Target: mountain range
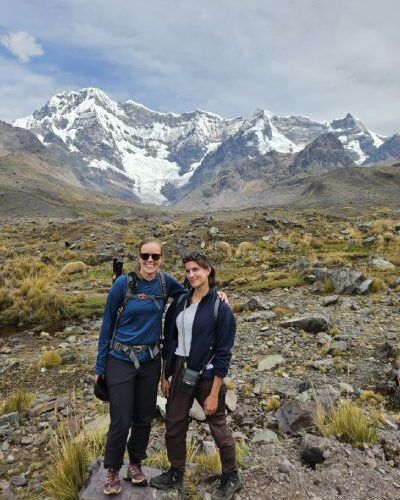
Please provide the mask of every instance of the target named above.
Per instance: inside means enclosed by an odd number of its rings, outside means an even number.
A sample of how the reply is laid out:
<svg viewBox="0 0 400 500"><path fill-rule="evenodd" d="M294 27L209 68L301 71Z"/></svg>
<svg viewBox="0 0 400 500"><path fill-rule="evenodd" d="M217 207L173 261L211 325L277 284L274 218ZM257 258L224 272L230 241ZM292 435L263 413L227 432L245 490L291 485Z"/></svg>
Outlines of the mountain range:
<svg viewBox="0 0 400 500"><path fill-rule="evenodd" d="M12 124L15 129L29 131L16 133L17 141L24 139L42 160L62 170L63 183L131 201L175 205L185 207L203 202L211 206L269 204L261 193L280 193L279 189L302 184L312 176L323 176L332 171L347 169L394 163L400 159L400 134L384 137L368 130L361 121L350 114L330 122L319 122L303 116L281 117L260 108L247 118L241 117L226 119L212 113L200 110L181 114L155 112L133 101L115 102L99 89L89 88L76 92L65 92L52 97L46 105L28 117L18 119Z"/></svg>

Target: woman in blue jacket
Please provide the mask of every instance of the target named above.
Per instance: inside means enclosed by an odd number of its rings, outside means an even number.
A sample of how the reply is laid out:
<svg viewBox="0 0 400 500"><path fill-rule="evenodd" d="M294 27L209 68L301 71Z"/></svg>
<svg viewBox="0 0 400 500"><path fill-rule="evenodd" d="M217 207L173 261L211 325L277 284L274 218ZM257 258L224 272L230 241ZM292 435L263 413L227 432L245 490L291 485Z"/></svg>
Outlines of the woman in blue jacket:
<svg viewBox="0 0 400 500"><path fill-rule="evenodd" d="M195 397L203 409L213 437L219 449L222 467L222 474L219 485L212 498L218 499L230 499L241 487L236 459L234 438L226 422L225 407L226 388L224 381L229 368L236 329L235 319L228 305L219 301L216 294L215 283L215 270L204 255L194 251L183 259L187 278L192 288L188 294L175 300L168 311L165 322L162 354L164 363L161 385L164 396L168 398L166 422L166 447L171 467L160 475L150 480L150 485L160 489L178 488L182 490L186 455L186 437L189 421L189 412ZM172 375L172 382L167 381Z"/></svg>
<svg viewBox="0 0 400 500"><path fill-rule="evenodd" d="M157 390L161 366L160 357L157 352L161 331L162 316L167 297L176 297L187 291L172 277L158 272L162 259L162 243L153 238L146 238L139 245L139 270L134 276L134 294L124 303L129 283L129 275L125 274L116 279L109 293L106 304L99 338L95 380L105 376L108 385L110 406L110 424L105 449L104 465L107 470L107 477L103 492L107 495L118 494L121 490L119 471L123 463L124 452L127 447L129 456L128 478L135 484L142 485L146 483L146 478L141 469L141 461L145 458L150 432L150 425L155 413ZM131 433L128 441L128 433L131 428Z"/></svg>

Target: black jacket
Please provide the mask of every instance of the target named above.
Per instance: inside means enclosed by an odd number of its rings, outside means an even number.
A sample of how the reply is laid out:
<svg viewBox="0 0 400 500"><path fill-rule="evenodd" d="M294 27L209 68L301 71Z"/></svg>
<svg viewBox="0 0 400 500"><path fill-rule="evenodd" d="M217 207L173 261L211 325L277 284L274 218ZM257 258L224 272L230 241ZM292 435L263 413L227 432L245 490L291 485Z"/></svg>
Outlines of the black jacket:
<svg viewBox="0 0 400 500"><path fill-rule="evenodd" d="M229 306L221 301L219 305L217 320L214 319L214 306L216 298L216 290L212 289L201 299L194 317L191 346L187 363L188 367L198 371L202 370L210 361L211 357L215 354L211 362L213 368L204 371L201 378L213 378L214 375L223 378L227 375L230 363L236 330L236 324L235 319ZM190 305L192 290L178 305L178 298L170 305L165 318L162 354L165 363L164 376L167 378L173 374L176 359L175 352L178 345L178 330L176 324L176 318L184 308L185 302Z"/></svg>

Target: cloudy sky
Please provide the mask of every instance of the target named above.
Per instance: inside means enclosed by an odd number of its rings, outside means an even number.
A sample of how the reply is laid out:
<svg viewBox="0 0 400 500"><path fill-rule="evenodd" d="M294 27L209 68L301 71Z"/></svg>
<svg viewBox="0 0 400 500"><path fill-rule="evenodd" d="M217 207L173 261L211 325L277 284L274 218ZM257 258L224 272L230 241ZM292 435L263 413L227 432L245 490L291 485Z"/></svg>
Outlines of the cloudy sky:
<svg viewBox="0 0 400 500"><path fill-rule="evenodd" d="M11 121L41 107L57 92L92 86L100 88L117 100L132 99L158 111L184 112L199 108L214 112L228 118L240 115L248 116L259 106L281 115L300 114L319 120L330 120L351 112L361 119L368 128L387 135L400 131L400 4L398 0L279 0L145 0L12 0L0 0L0 119Z"/></svg>

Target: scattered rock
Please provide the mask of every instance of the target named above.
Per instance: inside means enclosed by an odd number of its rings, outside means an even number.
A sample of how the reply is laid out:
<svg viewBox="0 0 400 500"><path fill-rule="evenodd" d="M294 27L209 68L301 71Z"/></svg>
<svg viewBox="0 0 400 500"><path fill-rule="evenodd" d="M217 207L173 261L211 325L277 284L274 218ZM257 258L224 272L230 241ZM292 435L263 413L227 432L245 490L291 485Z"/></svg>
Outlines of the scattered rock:
<svg viewBox="0 0 400 500"><path fill-rule="evenodd" d="M305 430L313 427L314 423L314 418L317 405L314 401L303 403L297 400L295 400L285 404L279 408L275 414L280 430L286 433L296 433L301 430Z"/></svg>
<svg viewBox="0 0 400 500"><path fill-rule="evenodd" d="M242 305L241 308L242 311L250 311L263 310L267 310L268 306L262 302L262 301L255 297L252 297L252 298Z"/></svg>
<svg viewBox="0 0 400 500"><path fill-rule="evenodd" d="M395 270L395 265L388 261L383 258L376 258L371 260L371 265L374 269L386 271L384 270Z"/></svg>
<svg viewBox="0 0 400 500"><path fill-rule="evenodd" d="M278 443L279 441L277 434L273 431L268 429L259 429L257 430L256 430L254 435L251 441L254 444L264 443L268 444L273 443Z"/></svg>
<svg viewBox="0 0 400 500"><path fill-rule="evenodd" d="M279 472L284 473L289 473L292 466L290 462L287 458L285 458L282 463L279 464L278 467Z"/></svg>
<svg viewBox="0 0 400 500"><path fill-rule="evenodd" d="M310 466L314 470L316 470L316 465L325 462L324 450L317 446L313 446L309 444L303 440L301 444L300 450L300 454L302 462Z"/></svg>
<svg viewBox="0 0 400 500"><path fill-rule="evenodd" d="M276 245L276 248L283 251L293 251L294 247L293 246L289 241L285 240L279 240Z"/></svg>
<svg viewBox="0 0 400 500"><path fill-rule="evenodd" d="M27 480L24 473L22 473L17 476L14 476L10 478L10 481L13 486L20 487L27 485Z"/></svg>
<svg viewBox="0 0 400 500"><path fill-rule="evenodd" d="M19 426L19 416L18 412L12 412L0 416L0 427L6 426L12 428L18 428Z"/></svg>
<svg viewBox="0 0 400 500"><path fill-rule="evenodd" d="M278 366L282 365L285 361L285 360L281 355L277 354L273 354L268 356L260 361L258 365L257 371L259 372L260 371L271 370Z"/></svg>
<svg viewBox="0 0 400 500"><path fill-rule="evenodd" d="M225 404L229 411L233 412L236 410L237 406L237 400L238 402L237 396L233 390L228 390L226 391Z"/></svg>
<svg viewBox="0 0 400 500"><path fill-rule="evenodd" d="M203 409L197 401L196 399L195 399L189 413L189 416L194 419L198 421L205 421L206 417Z"/></svg>
<svg viewBox="0 0 400 500"><path fill-rule="evenodd" d="M323 331L327 331L330 327L330 321L329 316L323 313L315 313L311 314L298 317L292 318L281 323L281 326L288 328L294 328L299 330L301 329L305 331L315 333Z"/></svg>
<svg viewBox="0 0 400 500"><path fill-rule="evenodd" d="M339 295L333 295L331 296L325 297L323 301L323 306L328 306L337 304L337 303L339 299Z"/></svg>
<svg viewBox="0 0 400 500"><path fill-rule="evenodd" d="M81 327L77 325L71 325L64 328L63 333L69 335L80 335L86 332L85 331L82 327Z"/></svg>

